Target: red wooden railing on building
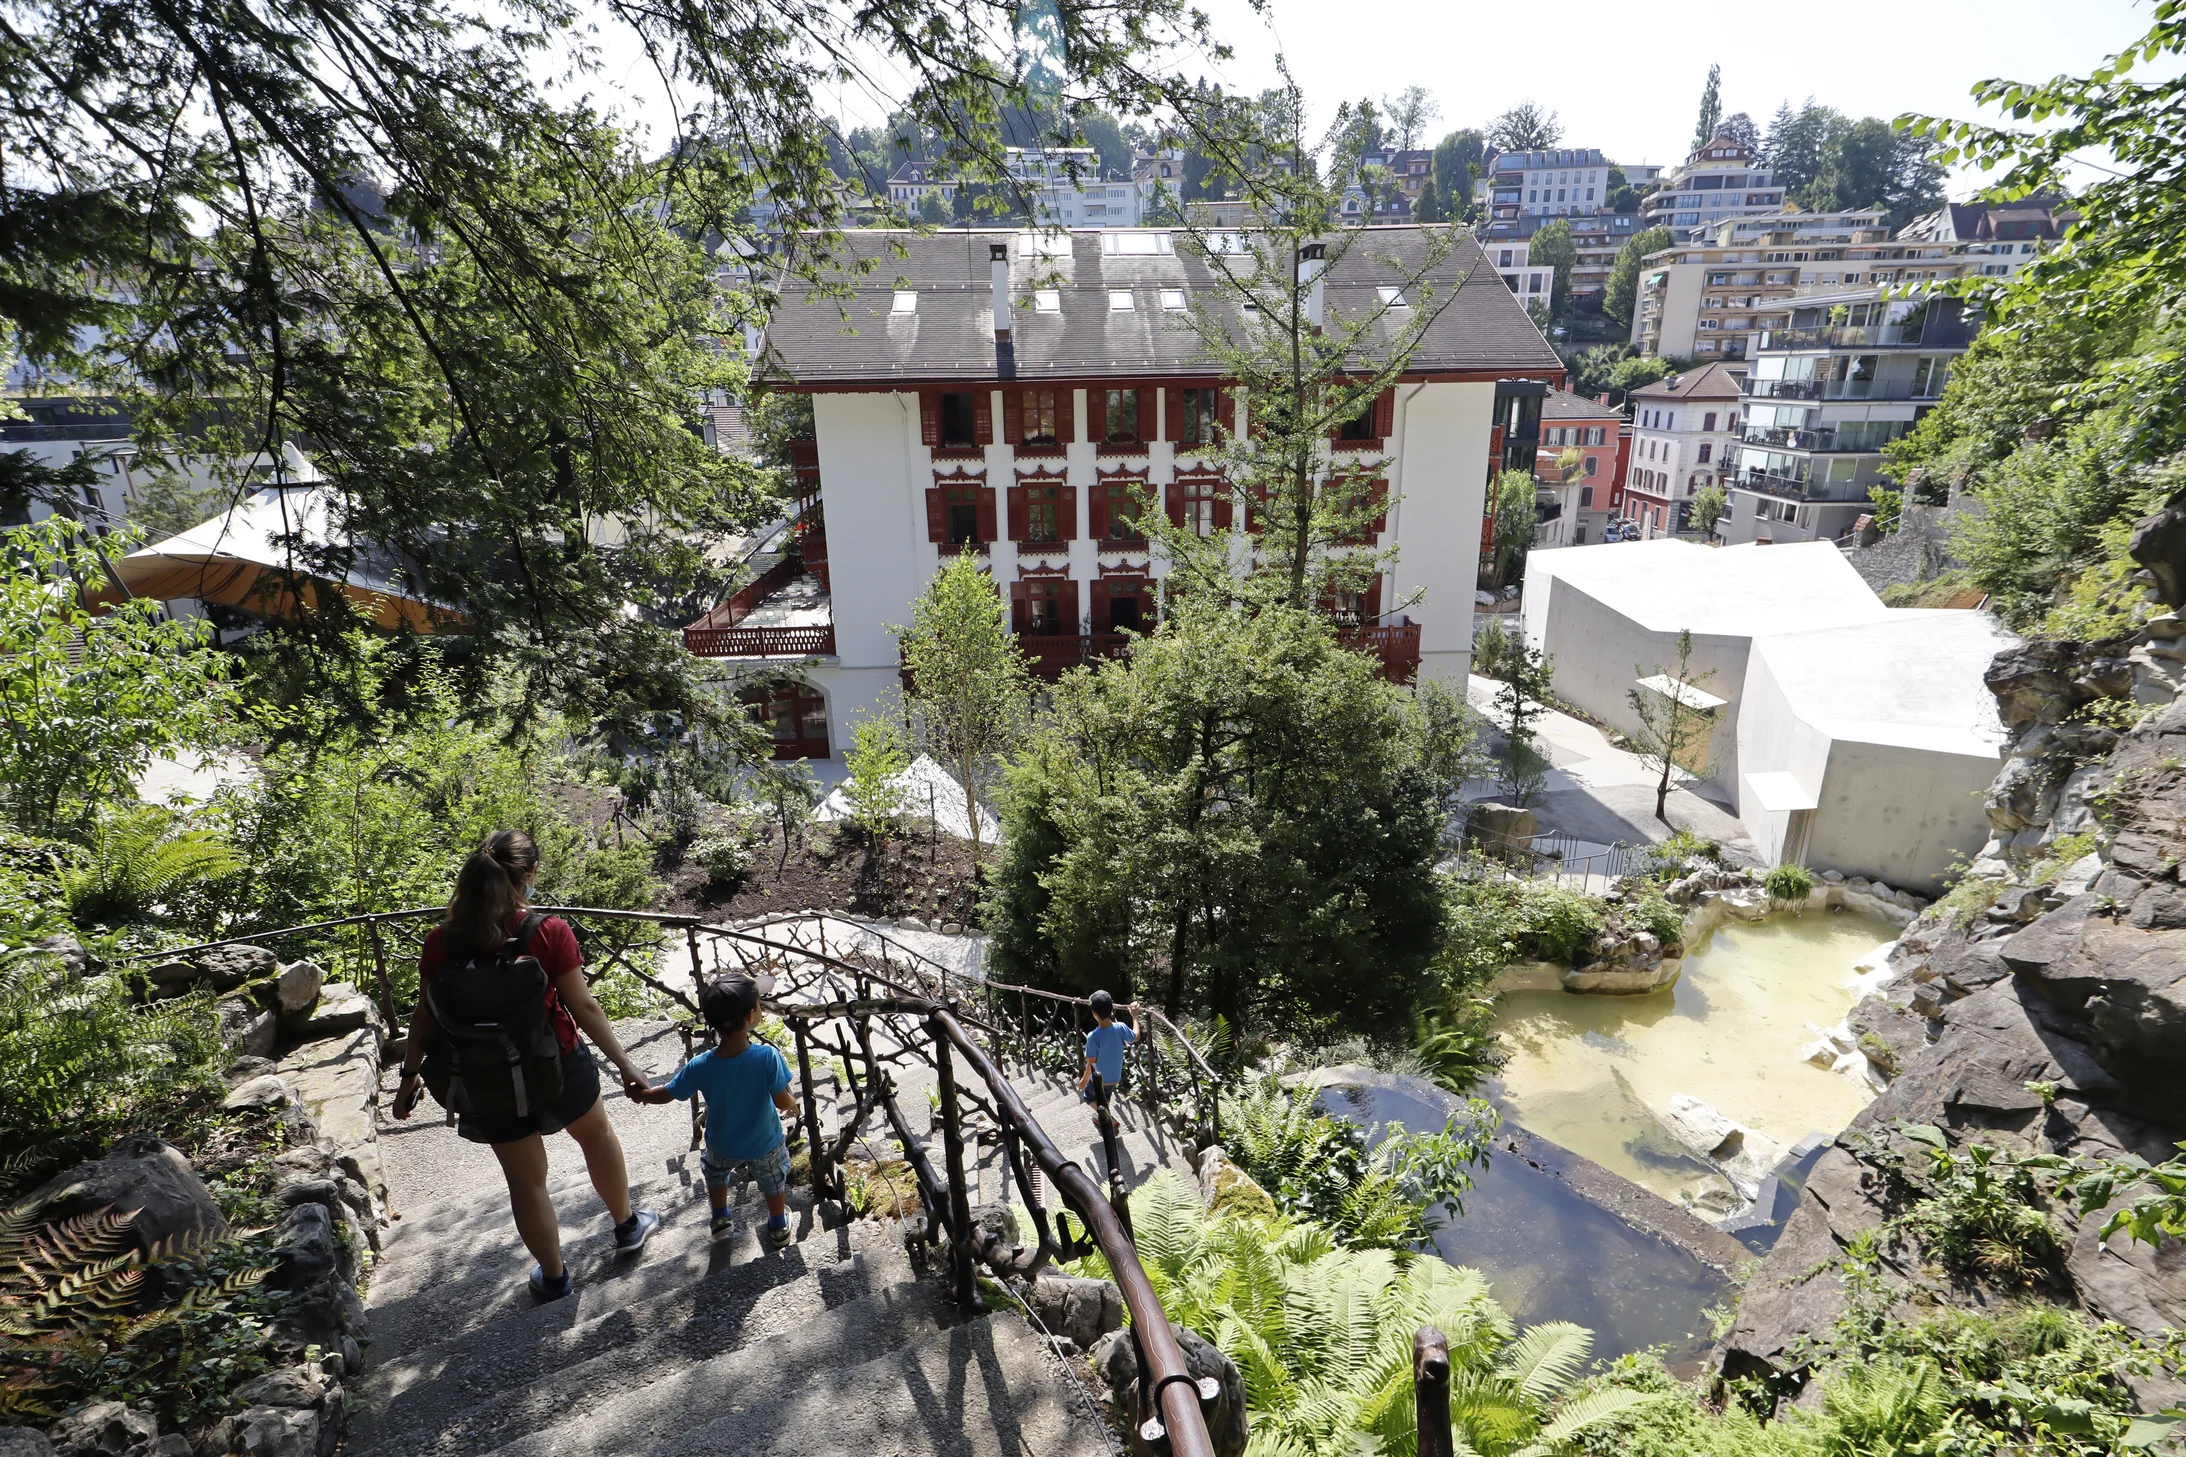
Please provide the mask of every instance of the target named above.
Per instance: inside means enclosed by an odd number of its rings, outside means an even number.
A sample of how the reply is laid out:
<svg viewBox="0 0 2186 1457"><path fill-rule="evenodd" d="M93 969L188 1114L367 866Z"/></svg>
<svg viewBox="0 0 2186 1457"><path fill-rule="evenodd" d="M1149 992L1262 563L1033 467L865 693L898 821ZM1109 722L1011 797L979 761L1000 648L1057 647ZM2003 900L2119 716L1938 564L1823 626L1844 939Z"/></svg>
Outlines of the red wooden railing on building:
<svg viewBox="0 0 2186 1457"><path fill-rule="evenodd" d="M1394 683L1408 684L1416 678L1420 660L1420 625L1407 619L1394 624L1345 629L1339 630L1339 640L1346 648L1379 658L1381 676Z"/></svg>
<svg viewBox="0 0 2186 1457"><path fill-rule="evenodd" d="M836 650L833 624L803 626L707 627L696 624L684 629L686 647L694 656L732 658L802 657L816 655L833 655Z"/></svg>
<svg viewBox="0 0 2186 1457"><path fill-rule="evenodd" d="M1030 670L1038 677L1052 680L1072 668L1103 658L1121 656L1126 650L1128 636L1118 633L1049 635L1037 634L1019 634L1017 641L1027 659Z"/></svg>

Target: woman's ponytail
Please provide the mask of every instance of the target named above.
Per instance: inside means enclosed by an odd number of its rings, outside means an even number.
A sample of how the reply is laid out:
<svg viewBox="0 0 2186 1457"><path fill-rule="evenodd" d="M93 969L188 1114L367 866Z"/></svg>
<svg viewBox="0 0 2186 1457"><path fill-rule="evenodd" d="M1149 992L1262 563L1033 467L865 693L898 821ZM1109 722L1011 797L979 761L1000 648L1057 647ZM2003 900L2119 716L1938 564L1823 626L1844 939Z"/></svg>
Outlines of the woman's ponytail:
<svg viewBox="0 0 2186 1457"><path fill-rule="evenodd" d="M469 949L483 949L503 942L527 908L524 881L540 864L536 845L528 834L519 830L501 830L488 837L479 850L468 857L459 872L444 923L447 936L456 944Z"/></svg>

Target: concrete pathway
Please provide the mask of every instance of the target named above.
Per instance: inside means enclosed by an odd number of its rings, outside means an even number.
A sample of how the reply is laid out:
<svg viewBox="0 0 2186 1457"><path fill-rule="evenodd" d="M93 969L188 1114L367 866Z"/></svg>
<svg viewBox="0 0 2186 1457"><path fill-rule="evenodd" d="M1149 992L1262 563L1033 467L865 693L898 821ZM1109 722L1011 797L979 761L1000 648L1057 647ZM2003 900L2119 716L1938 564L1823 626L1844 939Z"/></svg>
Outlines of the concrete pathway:
<svg viewBox="0 0 2186 1457"><path fill-rule="evenodd" d="M1660 842L1681 828L1720 842L1732 862L1758 866L1763 860L1741 821L1736 818L1721 786L1712 781L1675 784L1666 807L1671 823L1666 826L1654 816L1657 774L1632 753L1613 747L1599 728L1566 714L1548 709L1536 723L1537 742L1550 763L1546 784L1534 807L1542 832L1564 835L1581 842L1581 849ZM1495 696L1502 685L1496 680L1473 674L1467 684L1471 705L1496 723ZM1467 797L1490 798L1498 792L1492 781L1481 781Z"/></svg>

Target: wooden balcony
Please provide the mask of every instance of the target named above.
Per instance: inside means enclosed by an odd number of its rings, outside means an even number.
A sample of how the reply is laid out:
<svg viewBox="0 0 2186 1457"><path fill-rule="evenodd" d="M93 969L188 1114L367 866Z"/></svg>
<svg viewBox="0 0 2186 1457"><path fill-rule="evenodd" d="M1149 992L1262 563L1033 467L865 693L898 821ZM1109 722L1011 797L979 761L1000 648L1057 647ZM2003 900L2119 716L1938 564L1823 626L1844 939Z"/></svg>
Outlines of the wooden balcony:
<svg viewBox="0 0 2186 1457"><path fill-rule="evenodd" d="M1123 656L1130 638L1120 633L1050 635L1019 634L1017 640L1032 673L1043 680L1053 681L1072 668L1105 658Z"/></svg>
<svg viewBox="0 0 2186 1457"><path fill-rule="evenodd" d="M794 658L836 654L831 605L823 584L806 574L795 557L788 557L768 568L755 579L682 630L687 650L698 657L743 659Z"/></svg>
<svg viewBox="0 0 2186 1457"><path fill-rule="evenodd" d="M1407 618L1395 624L1338 629L1339 642L1346 648L1379 659L1380 675L1392 683L1403 685L1412 683L1416 678L1420 663L1420 625Z"/></svg>
<svg viewBox="0 0 2186 1457"><path fill-rule="evenodd" d="M815 626L705 627L695 623L683 630L687 649L695 656L714 658L799 658L836 653L835 632L832 623Z"/></svg>

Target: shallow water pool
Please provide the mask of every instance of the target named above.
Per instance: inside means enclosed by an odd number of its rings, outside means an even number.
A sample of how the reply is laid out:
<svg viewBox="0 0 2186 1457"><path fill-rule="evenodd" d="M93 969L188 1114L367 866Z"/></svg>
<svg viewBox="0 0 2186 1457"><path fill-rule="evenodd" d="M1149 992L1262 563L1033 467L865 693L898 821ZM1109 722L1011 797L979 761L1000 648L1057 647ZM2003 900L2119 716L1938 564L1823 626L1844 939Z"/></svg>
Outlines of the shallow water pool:
<svg viewBox="0 0 2186 1457"><path fill-rule="evenodd" d="M1863 993L1854 965L1895 934L1889 924L1853 914L1818 912L1725 924L1686 957L1680 979L1672 988L1638 997L1529 990L1503 995L1494 1021L1508 1059L1498 1078L1500 1097L1520 1125L1672 1200L1690 1199L1711 1175L1663 1134L1648 1108L1664 1108L1674 1094L1685 1093L1789 1147L1809 1133L1836 1134L1872 1096L1861 1081L1804 1063L1801 1054L1823 1028L1835 1026Z"/></svg>

